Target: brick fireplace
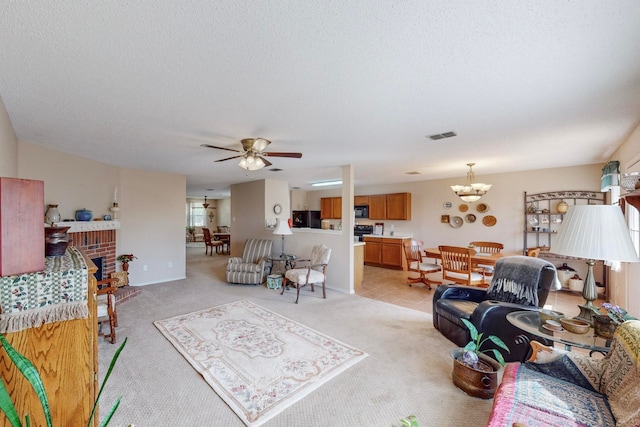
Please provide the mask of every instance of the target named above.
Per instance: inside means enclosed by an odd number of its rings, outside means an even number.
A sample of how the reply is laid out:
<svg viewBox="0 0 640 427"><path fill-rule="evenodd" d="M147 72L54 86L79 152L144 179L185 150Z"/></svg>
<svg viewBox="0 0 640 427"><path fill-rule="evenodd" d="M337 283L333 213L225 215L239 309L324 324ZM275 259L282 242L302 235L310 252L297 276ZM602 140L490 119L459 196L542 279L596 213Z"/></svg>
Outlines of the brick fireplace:
<svg viewBox="0 0 640 427"><path fill-rule="evenodd" d="M70 244L77 247L86 253L88 258L94 260L94 263L99 260L102 262L101 268L103 278L116 271L116 230L120 228L120 224L118 220L112 221L71 222L58 223L59 225L72 226L68 232L72 240Z"/></svg>

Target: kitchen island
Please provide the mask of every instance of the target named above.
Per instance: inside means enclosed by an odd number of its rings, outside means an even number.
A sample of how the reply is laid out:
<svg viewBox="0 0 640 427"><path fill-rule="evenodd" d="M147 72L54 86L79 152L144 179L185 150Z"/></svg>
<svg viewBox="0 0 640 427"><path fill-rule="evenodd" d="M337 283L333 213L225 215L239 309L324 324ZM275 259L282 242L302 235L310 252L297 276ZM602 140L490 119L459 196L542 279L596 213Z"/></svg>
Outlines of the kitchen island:
<svg viewBox="0 0 640 427"><path fill-rule="evenodd" d="M364 242L366 243L364 257L364 264L367 265L402 270L406 270L407 268L403 247L404 242L412 239L412 235L408 234L397 234L392 235L367 235L363 236Z"/></svg>

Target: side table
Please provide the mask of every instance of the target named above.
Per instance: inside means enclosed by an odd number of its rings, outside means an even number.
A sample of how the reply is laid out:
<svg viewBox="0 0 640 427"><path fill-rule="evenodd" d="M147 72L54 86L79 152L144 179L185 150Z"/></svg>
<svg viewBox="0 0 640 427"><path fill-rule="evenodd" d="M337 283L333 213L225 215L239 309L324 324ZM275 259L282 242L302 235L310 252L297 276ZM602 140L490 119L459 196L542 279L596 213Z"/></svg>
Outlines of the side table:
<svg viewBox="0 0 640 427"><path fill-rule="evenodd" d="M520 329L542 338L544 338L564 345L566 350L570 351L573 346L589 350L591 355L594 352L605 354L610 350L611 341L596 335L591 328L587 334L577 334L566 331L551 331L542 327L537 311L516 311L506 315L506 317L509 322Z"/></svg>
<svg viewBox="0 0 640 427"><path fill-rule="evenodd" d="M286 271L294 267L295 261L298 257L296 255L288 254L268 258L271 263L269 274L273 273L274 264L279 263L278 270L283 276Z"/></svg>

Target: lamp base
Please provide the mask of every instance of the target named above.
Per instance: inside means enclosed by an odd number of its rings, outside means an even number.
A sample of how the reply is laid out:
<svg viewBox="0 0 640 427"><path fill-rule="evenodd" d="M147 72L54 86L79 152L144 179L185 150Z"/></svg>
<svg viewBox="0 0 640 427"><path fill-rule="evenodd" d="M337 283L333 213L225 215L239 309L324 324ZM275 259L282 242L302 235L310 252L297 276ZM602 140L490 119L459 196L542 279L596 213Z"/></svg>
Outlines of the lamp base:
<svg viewBox="0 0 640 427"><path fill-rule="evenodd" d="M596 261L591 259L586 262L588 267L583 290L582 295L585 299L585 303L578 306L580 309L580 314L575 318L585 321L592 325L593 325L593 317L596 313L597 309L593 304L593 301L597 299L598 294L596 288L593 270Z"/></svg>

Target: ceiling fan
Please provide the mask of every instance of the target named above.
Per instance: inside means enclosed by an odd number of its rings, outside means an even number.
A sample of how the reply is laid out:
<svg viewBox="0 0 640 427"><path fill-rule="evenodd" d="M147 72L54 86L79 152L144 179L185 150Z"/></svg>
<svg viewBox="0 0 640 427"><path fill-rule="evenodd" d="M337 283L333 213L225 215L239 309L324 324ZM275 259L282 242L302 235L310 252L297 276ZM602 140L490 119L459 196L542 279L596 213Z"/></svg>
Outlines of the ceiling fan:
<svg viewBox="0 0 640 427"><path fill-rule="evenodd" d="M237 152L241 154L215 161L220 162L237 158L241 158L239 165L242 168L248 170L257 170L273 164L264 157L278 157L301 158L303 153L289 152L263 152L263 150L272 142L263 138L247 138L241 140L243 151L224 147L215 146L208 144L201 144L202 147L211 148Z"/></svg>

